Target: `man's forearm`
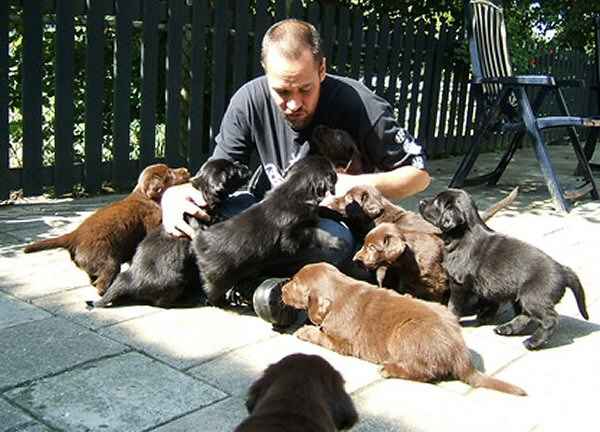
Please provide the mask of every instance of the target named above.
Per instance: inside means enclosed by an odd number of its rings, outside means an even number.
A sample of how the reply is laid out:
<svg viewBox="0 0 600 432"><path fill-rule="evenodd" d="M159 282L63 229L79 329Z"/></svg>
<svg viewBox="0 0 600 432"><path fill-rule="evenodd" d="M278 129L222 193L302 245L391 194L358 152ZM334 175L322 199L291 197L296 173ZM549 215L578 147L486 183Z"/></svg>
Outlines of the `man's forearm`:
<svg viewBox="0 0 600 432"><path fill-rule="evenodd" d="M431 179L427 171L410 166L404 166L388 172L383 172L350 176L351 175L340 175L336 189L336 195L343 194L352 187L364 184L372 185L382 192L387 198L395 200L411 196L424 190L429 186Z"/></svg>

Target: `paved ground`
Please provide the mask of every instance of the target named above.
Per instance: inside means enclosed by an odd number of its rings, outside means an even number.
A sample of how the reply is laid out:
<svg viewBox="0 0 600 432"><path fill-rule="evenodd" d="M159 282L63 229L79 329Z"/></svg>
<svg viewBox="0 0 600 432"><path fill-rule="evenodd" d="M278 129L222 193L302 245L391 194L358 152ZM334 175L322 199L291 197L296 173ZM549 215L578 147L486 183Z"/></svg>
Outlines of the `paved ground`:
<svg viewBox="0 0 600 432"><path fill-rule="evenodd" d="M591 321L585 322L579 315L570 291L559 305L561 327L550 348L530 353L521 344L524 337L503 338L494 334L491 326L464 328L465 336L481 370L524 387L530 394L524 399L486 390L473 390L458 381L434 385L379 378L376 365L339 355L272 331L270 326L251 314L208 308L163 309L141 306L87 311L84 300L96 299L95 292L88 284L86 275L71 264L67 252L59 250L23 255L22 248L28 241L61 233L75 226L93 210L118 196L72 200L37 201L0 208L0 431L208 431L230 431L245 417L244 396L249 385L267 365L292 352L318 353L330 361L343 375L361 416L355 431L534 431L595 430L600 420L600 415L596 410L600 384L600 283L597 253L600 236L600 202L582 202L566 217L554 212L530 150L519 152L519 161L510 166L499 188L471 188L482 208L504 195L517 183L522 187L517 202L490 222L494 228L533 243L578 272L586 290ZM432 162L433 185L423 196L428 196L445 187L458 159ZM558 148L555 157L560 172L572 173L573 160ZM408 208L414 208L415 199L401 203ZM483 157L489 165L493 155Z"/></svg>

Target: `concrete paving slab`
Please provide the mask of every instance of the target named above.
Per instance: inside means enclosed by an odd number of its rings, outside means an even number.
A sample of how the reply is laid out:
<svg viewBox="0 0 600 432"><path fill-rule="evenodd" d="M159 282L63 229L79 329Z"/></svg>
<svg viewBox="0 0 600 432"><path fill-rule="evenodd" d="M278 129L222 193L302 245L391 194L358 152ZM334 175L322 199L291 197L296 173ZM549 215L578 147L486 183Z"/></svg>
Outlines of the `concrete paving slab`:
<svg viewBox="0 0 600 432"><path fill-rule="evenodd" d="M143 431L154 425L162 423L225 398L226 394L208 385L152 359L138 353L126 353L117 357L101 360L76 369L17 388L6 393L7 397L15 403L26 408L57 429L72 431L84 431L97 430L123 432Z"/></svg>
<svg viewBox="0 0 600 432"><path fill-rule="evenodd" d="M61 318L54 317L46 319L35 321L0 330L0 389L11 387L25 382L59 372L77 365L100 357L112 355L125 351L126 347L67 321Z"/></svg>
<svg viewBox="0 0 600 432"><path fill-rule="evenodd" d="M528 431L537 423L526 417L514 416L512 412L503 410L501 404L491 405L476 404L469 397L452 393L438 386L395 379L381 381L354 394L353 399L360 417L359 423L351 430L358 432L392 431L413 432L455 431L470 432L485 432ZM480 392L493 393L497 400L518 403L525 398L500 393L487 389Z"/></svg>
<svg viewBox="0 0 600 432"><path fill-rule="evenodd" d="M148 353L179 369L185 369L207 361L234 349L278 335L271 330L271 325L258 318L212 307L198 307L186 309L173 309L135 319L99 330L99 333Z"/></svg>
<svg viewBox="0 0 600 432"><path fill-rule="evenodd" d="M31 305L0 292L0 330L20 324L32 321L48 318L52 315Z"/></svg>
<svg viewBox="0 0 600 432"><path fill-rule="evenodd" d="M287 355L298 352L319 355L331 363L342 375L346 381L345 387L349 393L381 379L377 365L355 358L341 355L313 344L299 340L291 335L282 335L238 349L216 359L189 370L188 372L224 390L230 394L240 396L245 395L249 387L262 373L267 366L278 361Z"/></svg>
<svg viewBox="0 0 600 432"><path fill-rule="evenodd" d="M13 406L4 400L0 399L0 431L5 432L19 432L23 431L32 432L41 432L52 431L48 427L38 422L22 410Z"/></svg>
<svg viewBox="0 0 600 432"><path fill-rule="evenodd" d="M245 399L238 397L229 397L225 399L200 410L168 423L153 430L153 432L180 432L199 431L222 432L230 432L247 417L248 413L245 407Z"/></svg>
<svg viewBox="0 0 600 432"><path fill-rule="evenodd" d="M34 305L74 322L78 323L90 329L97 329L147 315L163 311L163 309L149 306L137 305L99 309L88 309L86 301L99 299L96 289L90 285L86 287L73 289L34 299L32 302Z"/></svg>

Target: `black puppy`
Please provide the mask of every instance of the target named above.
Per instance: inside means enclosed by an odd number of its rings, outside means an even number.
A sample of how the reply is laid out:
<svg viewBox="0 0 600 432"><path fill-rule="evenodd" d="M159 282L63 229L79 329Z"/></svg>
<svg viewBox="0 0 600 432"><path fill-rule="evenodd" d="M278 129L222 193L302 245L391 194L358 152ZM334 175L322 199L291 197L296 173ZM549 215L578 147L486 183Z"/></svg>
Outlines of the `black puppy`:
<svg viewBox="0 0 600 432"><path fill-rule="evenodd" d="M139 245L132 260L130 268L119 274L100 300L93 303L88 301L88 306L99 307L106 307L125 300L129 302L141 302L161 307L170 307L185 294L201 286L196 260L191 249L190 240L186 238L177 238L169 235L162 227L149 233ZM192 185L202 192L207 204L206 210L211 219L207 222L200 222L191 216L189 222L196 232L221 219L218 206L228 195L241 187L251 174L248 167L242 164L222 159L215 159L204 164L197 176L191 179Z"/></svg>
<svg viewBox="0 0 600 432"><path fill-rule="evenodd" d="M344 388L344 380L339 372L320 356L297 353L287 356L268 367L260 378L253 383L249 391L246 406L250 415L233 432L272 432L289 431L332 432L350 428L357 422L358 416L352 400Z"/></svg>
<svg viewBox="0 0 600 432"><path fill-rule="evenodd" d="M319 220L318 209L319 202L329 193L334 194L337 177L332 163L322 156L309 156L295 163L286 175L284 182L269 192L263 200L229 219L214 225L198 233L192 241L193 248L209 302L214 305L222 304L227 291L240 281L252 277L257 276L269 266L273 260L283 255L291 256L310 243Z"/></svg>
<svg viewBox="0 0 600 432"><path fill-rule="evenodd" d="M493 231L481 219L471 196L463 190L449 189L428 200L422 200L419 204L419 209L423 217L441 230L445 246L443 263L449 275L451 295L448 307L459 316L466 296L470 291L494 303L512 301L518 314L514 319L495 328L496 333L502 335L521 335L531 321L540 325L524 343L529 350L542 348L556 330L559 319L554 307L563 296L567 286L573 291L581 315L588 320L584 292L578 277L569 267L560 264L540 250L522 241Z"/></svg>
<svg viewBox="0 0 600 432"><path fill-rule="evenodd" d="M317 153L329 159L333 163L337 173L350 174L354 175L372 172L372 170L362 157L360 152L354 139L347 131L340 129L332 128L322 125L317 125L313 131L311 139L311 143L315 149Z"/></svg>

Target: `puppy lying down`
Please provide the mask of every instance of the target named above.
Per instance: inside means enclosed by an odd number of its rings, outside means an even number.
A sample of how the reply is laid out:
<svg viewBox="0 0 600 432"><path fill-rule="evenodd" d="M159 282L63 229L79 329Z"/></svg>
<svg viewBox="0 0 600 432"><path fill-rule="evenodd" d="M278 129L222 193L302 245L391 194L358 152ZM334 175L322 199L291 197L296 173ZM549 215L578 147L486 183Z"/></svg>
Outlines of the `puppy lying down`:
<svg viewBox="0 0 600 432"><path fill-rule="evenodd" d="M588 320L584 291L578 277L569 267L561 265L541 250L522 241L493 231L482 221L472 197L462 189L449 189L428 200L423 200L418 204L422 216L440 229L444 243L444 266L449 276L450 298L448 308L460 317L466 295L474 293L496 305L486 315L494 314L500 302L513 302L517 315L510 321L495 328L496 333L502 335L522 335L531 322L538 326L531 337L524 341L527 349L539 349L548 343L558 326L559 318L554 306L563 296L568 286L573 291L581 315Z"/></svg>
<svg viewBox="0 0 600 432"><path fill-rule="evenodd" d="M343 377L321 356L296 353L287 356L268 367L260 378L253 383L249 390L246 405L250 415L236 428L234 432L277 432L281 431L296 432L331 432L348 429L357 422L358 416L351 398L345 391Z"/></svg>
<svg viewBox="0 0 600 432"><path fill-rule="evenodd" d="M201 292L200 276L195 257L191 249L191 242L188 238L171 236L161 227L149 233L139 245L133 257L130 267L118 275L99 301L88 302L88 306L99 307L115 306L121 303L142 303L162 307L171 307L184 296ZM243 164L223 159L215 159L204 163L197 176L191 179L191 184L203 193L207 205L205 209L212 220L203 222L190 218L189 222L197 231L220 219L218 207L227 196L241 187L250 175L249 169Z"/></svg>
<svg viewBox="0 0 600 432"><path fill-rule="evenodd" d="M474 387L484 387L516 395L526 395L524 389L481 373L474 368L470 353L462 336L462 331L457 319L447 308L439 304L420 300L350 278L328 263L306 265L287 283L282 287L282 300L286 304L299 309L306 309L309 319L315 326L306 325L295 332L297 337L343 354L352 356L383 365L382 376L425 382L456 378Z"/></svg>
<svg viewBox="0 0 600 432"><path fill-rule="evenodd" d="M102 296L119 272L121 264L131 260L138 245L148 232L158 227L161 222L160 200L166 188L188 181L190 176L186 168L173 169L164 164L155 164L147 167L141 172L135 189L125 198L99 209L85 220L73 231L58 237L38 241L27 246L23 252L28 253L55 248L64 248L68 250L74 263L88 274L91 283Z"/></svg>

